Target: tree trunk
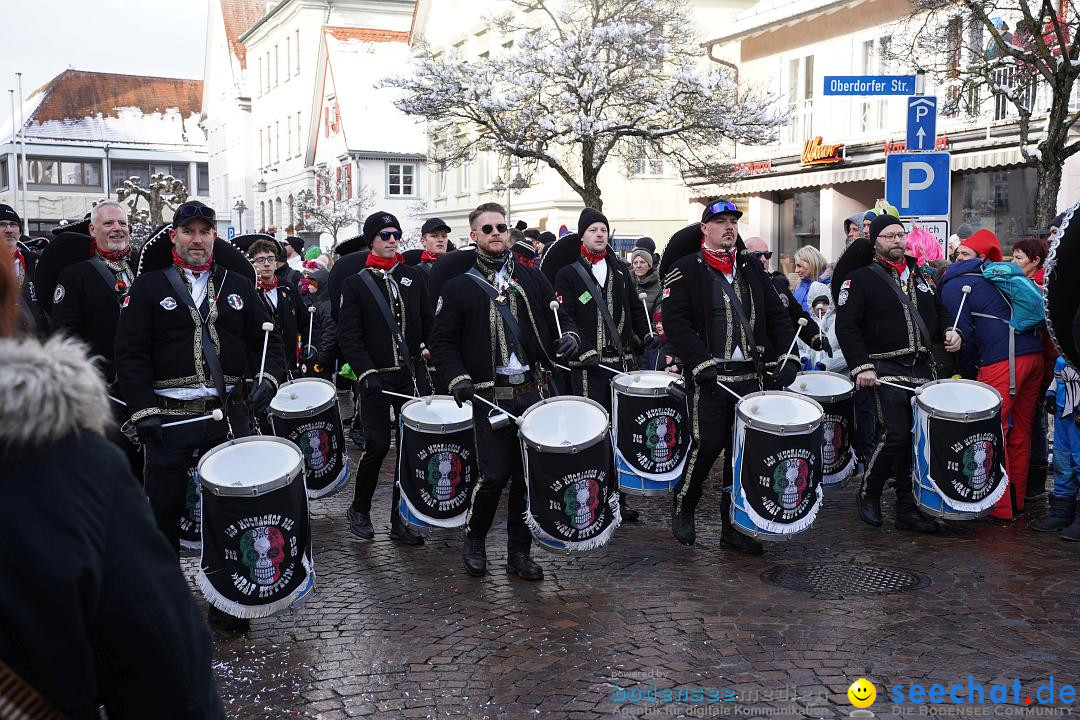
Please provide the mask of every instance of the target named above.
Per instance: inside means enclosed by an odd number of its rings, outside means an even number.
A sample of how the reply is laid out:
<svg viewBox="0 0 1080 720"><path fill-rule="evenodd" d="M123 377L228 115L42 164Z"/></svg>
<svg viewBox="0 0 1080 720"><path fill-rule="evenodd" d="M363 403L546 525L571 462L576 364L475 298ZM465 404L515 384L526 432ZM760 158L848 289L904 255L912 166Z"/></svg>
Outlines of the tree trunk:
<svg viewBox="0 0 1080 720"><path fill-rule="evenodd" d="M603 208L603 202L601 196L601 191L597 181L599 170L593 167L595 146L592 142L582 142L582 189L578 193L586 207L590 207L602 212Z"/></svg>
<svg viewBox="0 0 1080 720"><path fill-rule="evenodd" d="M1049 226L1051 219L1058 214L1057 202L1062 176L1062 164L1054 153L1043 153L1036 167L1037 181L1035 214L1036 230L1045 231Z"/></svg>

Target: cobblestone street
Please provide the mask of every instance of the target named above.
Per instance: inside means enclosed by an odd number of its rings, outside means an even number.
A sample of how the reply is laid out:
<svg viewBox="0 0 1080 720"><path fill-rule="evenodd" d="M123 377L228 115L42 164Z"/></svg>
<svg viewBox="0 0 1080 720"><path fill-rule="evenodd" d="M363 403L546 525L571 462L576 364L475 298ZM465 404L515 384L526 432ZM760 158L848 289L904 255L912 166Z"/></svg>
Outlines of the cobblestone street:
<svg viewBox="0 0 1080 720"><path fill-rule="evenodd" d="M311 503L317 587L299 607L255 623L248 637L229 637L215 630L216 669L229 718L461 717L586 719L650 710L658 717L743 716L843 717L851 711L847 687L863 675L877 685L876 715L890 714L889 689L893 684L932 683L1010 683L1016 677L1030 696L1053 675L1057 684L1076 684L1080 658L1080 548L1054 536L1027 531L1025 518L1015 527L975 526L929 538L892 529L890 503L886 502L886 527L876 530L856 520L853 487L831 490L812 531L794 542L767 546L764 557L737 556L718 548L717 490L710 488L698 513L698 545L679 547L670 534L667 497L631 499L642 512L642 522L622 527L607 547L586 555L565 557L533 548L547 575L539 584L512 580L505 572L505 510L488 538L489 576L468 578L461 565L460 530L427 530L427 546L403 549L388 541L389 475L384 474L374 501L375 542L351 542L344 517L352 489ZM914 571L922 587L892 594L793 591L762 580L765 570L802 564L862 563ZM657 691L699 690L703 699L668 703L645 700L654 683ZM709 693L737 695L733 702L710 702ZM184 572L193 576L198 559L187 557ZM1044 512L1045 500L1032 505L1032 516Z"/></svg>

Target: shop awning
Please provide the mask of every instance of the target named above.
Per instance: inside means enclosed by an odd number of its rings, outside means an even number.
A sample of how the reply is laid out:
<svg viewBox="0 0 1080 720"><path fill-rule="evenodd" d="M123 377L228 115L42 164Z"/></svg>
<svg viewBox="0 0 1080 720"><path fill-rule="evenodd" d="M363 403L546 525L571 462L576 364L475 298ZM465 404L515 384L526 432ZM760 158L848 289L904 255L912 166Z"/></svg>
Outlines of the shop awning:
<svg viewBox="0 0 1080 720"><path fill-rule="evenodd" d="M883 162L869 165L813 171L805 171L787 174L745 179L723 187L724 194L739 196L791 189L822 186L871 180L885 180L885 166Z"/></svg>

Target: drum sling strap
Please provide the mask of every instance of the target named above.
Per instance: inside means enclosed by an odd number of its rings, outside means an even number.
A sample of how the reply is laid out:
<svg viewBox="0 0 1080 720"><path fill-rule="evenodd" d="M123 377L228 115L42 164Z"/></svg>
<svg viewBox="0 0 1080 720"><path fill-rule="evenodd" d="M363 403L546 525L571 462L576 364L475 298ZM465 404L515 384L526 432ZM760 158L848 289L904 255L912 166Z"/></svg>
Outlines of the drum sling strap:
<svg viewBox="0 0 1080 720"><path fill-rule="evenodd" d="M764 364L758 352L752 329L742 305L726 277L722 272L716 271L715 273L723 290L727 296L745 334L747 341L750 345L750 352L751 358L759 375L764 374Z"/></svg>
<svg viewBox="0 0 1080 720"><path fill-rule="evenodd" d="M392 314L387 300L378 289L370 272L366 268L358 273L371 294L387 325L390 333L411 377L417 397L420 393L417 388L413 362L400 329Z"/></svg>
<svg viewBox="0 0 1080 720"><path fill-rule="evenodd" d="M201 312L195 305L193 298L182 282L175 265L171 265L165 270L165 274L177 296L190 308L194 309L201 319L200 326L202 334L202 348L203 356L222 405L222 412L226 414L226 423L228 416L226 411L227 401L226 385L221 363L209 332L207 320L209 314L204 317ZM232 437L231 425L229 425L229 437ZM223 289L225 277L221 284ZM208 299L208 303L216 300Z"/></svg>
<svg viewBox="0 0 1080 720"><path fill-rule="evenodd" d="M482 290L497 309L505 325L509 330L529 365L535 372L537 368L535 361L531 356L520 326L506 303L498 299L500 294L493 285L486 280L476 268L472 267L466 273ZM556 390L550 383L550 378L547 383L549 390L553 396L558 394ZM523 298L524 302L528 302L527 298Z"/></svg>
<svg viewBox="0 0 1080 720"><path fill-rule="evenodd" d="M98 273L107 286L114 294L118 306L122 306L124 296L126 292L122 294L115 291L117 280L114 274L107 266L102 258L96 254L90 258L90 263Z"/></svg>
<svg viewBox="0 0 1080 720"><path fill-rule="evenodd" d="M587 273L581 263L575 260L571 265L586 286L593 294L596 306L605 324L612 343L618 352L620 364L624 363L625 354L618 328L604 299L603 290L591 273ZM615 280L611 276L614 272L614 268L609 267L609 276L614 284ZM602 358L602 348L597 348L597 352Z"/></svg>
<svg viewBox="0 0 1080 720"><path fill-rule="evenodd" d="M931 335L925 323L911 299L897 284L889 274L881 267L872 261L869 266L894 292L911 315L924 342L928 355L930 367L934 369L934 362L932 348ZM914 354L918 356L918 347Z"/></svg>
<svg viewBox="0 0 1080 720"><path fill-rule="evenodd" d="M1005 323L1008 327L1009 333L1009 391L1011 396L1017 395L1015 357L1015 349L1016 331L1012 326L1010 320L998 317L991 314L972 311L971 316L995 320ZM995 286L994 288L1000 295L1010 309L1011 315L1012 305L1003 292ZM981 273L965 273L962 275L974 276L986 279Z"/></svg>

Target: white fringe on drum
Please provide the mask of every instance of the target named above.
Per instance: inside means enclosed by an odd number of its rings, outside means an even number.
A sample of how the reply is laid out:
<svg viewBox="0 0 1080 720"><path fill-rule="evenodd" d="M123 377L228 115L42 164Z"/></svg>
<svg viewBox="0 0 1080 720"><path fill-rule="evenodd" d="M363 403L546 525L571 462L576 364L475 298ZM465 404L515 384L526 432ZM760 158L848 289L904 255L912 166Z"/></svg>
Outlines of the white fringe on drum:
<svg viewBox="0 0 1080 720"><path fill-rule="evenodd" d="M942 503L950 508L960 512L970 512L975 513L988 511L993 508L1004 494L1009 484L1009 479L1004 465L1000 466L1002 474L1002 480L992 493L978 502L972 503L957 501L944 494L931 476L927 473L927 479L933 491L941 497Z"/></svg>
<svg viewBox="0 0 1080 720"><path fill-rule="evenodd" d="M468 504L466 503L465 508L459 515L446 519L432 518L419 511L409 500L408 496L401 488L401 482L398 480L397 485L399 489L401 500L405 505L411 515L424 524L430 526L446 528L458 528L464 525L467 514Z"/></svg>
<svg viewBox="0 0 1080 720"><path fill-rule="evenodd" d="M835 485L839 485L845 481L851 474L855 461L854 451L849 451L848 461L845 465L843 469L835 473L823 475L821 484L825 486Z"/></svg>
<svg viewBox="0 0 1080 720"><path fill-rule="evenodd" d="M525 515L525 522L536 539L544 549L554 552L563 552L588 551L600 548L608 543L616 530L621 525L622 519L618 493L613 491L609 493L607 502L613 518L611 524L600 534L588 540L579 542L568 542L554 538L544 531L528 509L528 499Z"/></svg>
<svg viewBox="0 0 1080 720"><path fill-rule="evenodd" d="M758 529L778 534L793 535L808 529L812 524L823 503L823 492L821 484L816 487L816 501L806 516L795 522L788 523L778 522L764 518L756 513L748 501L745 491L740 484L740 493L743 510Z"/></svg>
<svg viewBox="0 0 1080 720"><path fill-rule="evenodd" d="M251 606L241 604L223 597L218 592L213 586L204 571L200 568L196 579L198 587L209 604L221 611L234 617L245 619L256 619L268 617L282 610L287 609L304 598L315 587L315 573L313 564L309 560L309 556L303 555L301 562L307 573L307 580L287 596L271 603Z"/></svg>
<svg viewBox="0 0 1080 720"><path fill-rule="evenodd" d="M348 456L345 454L344 459L343 467L338 476L335 480L323 488L316 490L307 487L307 494L309 499L317 499L330 496L336 493L346 486L348 482L350 469L350 462Z"/></svg>

